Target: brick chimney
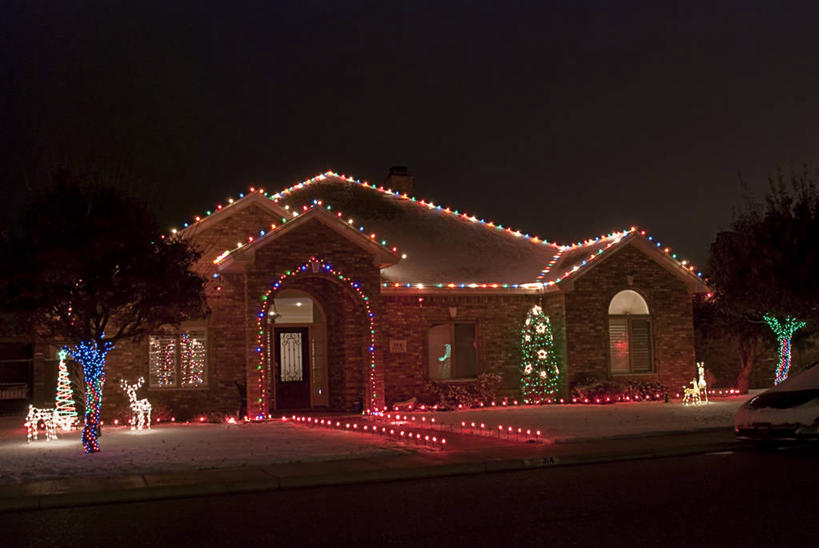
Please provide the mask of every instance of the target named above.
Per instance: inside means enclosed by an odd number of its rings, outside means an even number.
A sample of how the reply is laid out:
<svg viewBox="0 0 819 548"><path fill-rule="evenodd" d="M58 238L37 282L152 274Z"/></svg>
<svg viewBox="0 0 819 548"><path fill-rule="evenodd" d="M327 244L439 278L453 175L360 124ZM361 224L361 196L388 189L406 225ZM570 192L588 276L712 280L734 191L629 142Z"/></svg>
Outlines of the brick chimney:
<svg viewBox="0 0 819 548"><path fill-rule="evenodd" d="M389 173L384 181L383 185L385 189L390 189L395 192L396 191L402 194L412 195L414 186L414 177L410 175L407 166L394 166L390 168Z"/></svg>

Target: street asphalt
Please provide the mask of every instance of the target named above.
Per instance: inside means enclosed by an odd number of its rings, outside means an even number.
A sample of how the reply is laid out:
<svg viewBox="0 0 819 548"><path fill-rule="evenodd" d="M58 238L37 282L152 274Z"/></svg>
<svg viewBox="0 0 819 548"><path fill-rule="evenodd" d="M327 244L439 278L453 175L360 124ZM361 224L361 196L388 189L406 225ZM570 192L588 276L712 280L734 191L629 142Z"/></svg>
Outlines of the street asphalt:
<svg viewBox="0 0 819 548"><path fill-rule="evenodd" d="M223 494L288 490L309 487L490 473L494 472L696 454L708 452L741 449L729 429L718 429L693 433L668 434L561 444L529 444L464 436L445 451L420 450L414 453L316 462L300 462L225 469L192 470L160 473L123 475L108 477L72 477L2 485L0 497L0 512L9 512L214 495Z"/></svg>
<svg viewBox="0 0 819 548"><path fill-rule="evenodd" d="M819 490L816 447L791 446L761 451L734 444L731 449L705 450L729 442L714 433L665 438L621 440L589 448L585 462L488 473L467 473L391 481L373 481L343 485L305 487L130 502L0 513L0 530L4 546L352 546L597 546L650 547L754 546L791 547L815 545L819 532L815 511ZM593 455L604 447L612 457L605 463Z"/></svg>

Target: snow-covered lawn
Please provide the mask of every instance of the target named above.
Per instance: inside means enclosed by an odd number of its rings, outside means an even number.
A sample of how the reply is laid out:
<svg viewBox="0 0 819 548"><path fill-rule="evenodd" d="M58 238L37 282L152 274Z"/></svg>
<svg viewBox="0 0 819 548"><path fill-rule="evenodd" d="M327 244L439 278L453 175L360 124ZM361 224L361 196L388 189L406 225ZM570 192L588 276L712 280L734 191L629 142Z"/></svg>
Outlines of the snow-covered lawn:
<svg viewBox="0 0 819 548"><path fill-rule="evenodd" d="M566 405L495 407L448 412L424 413L423 416L434 416L437 422L458 428L462 420L469 425L473 422L485 424L488 430L496 431L498 425L528 428L541 431L544 438L553 441L566 441L596 439L660 432L691 431L705 428L733 426L733 419L739 406L751 396L746 396L719 399L699 406L683 406L679 401L667 403L659 402L619 403L608 405Z"/></svg>
<svg viewBox="0 0 819 548"><path fill-rule="evenodd" d="M375 456L403 454L412 451L380 438L331 430L317 430L279 421L251 424L164 424L154 426L150 431L134 432L126 427L105 426L101 440L101 454L83 455L79 431L60 435L60 440L48 442L43 439L27 443L22 417L0 417L0 485L47 479L234 468L296 462L311 462ZM457 431L461 421L483 423L493 432L501 425L541 430L545 439L552 441L586 440L672 431L689 431L713 427L731 427L737 409L749 396L716 400L706 405L685 407L679 402L620 403L611 405L585 405L514 407L500 407L450 412L414 413L417 417L435 417L438 424L445 424Z"/></svg>
<svg viewBox="0 0 819 548"><path fill-rule="evenodd" d="M27 442L22 417L0 417L0 484L77 476L108 476L184 470L219 469L293 462L307 462L405 453L409 450L399 448L383 439L328 430L313 430L278 421L256 424L166 424L154 426L150 431L133 432L126 427L105 427L101 441L102 452L94 455L83 455L79 431L64 434L56 441L45 441L44 432L39 441Z"/></svg>

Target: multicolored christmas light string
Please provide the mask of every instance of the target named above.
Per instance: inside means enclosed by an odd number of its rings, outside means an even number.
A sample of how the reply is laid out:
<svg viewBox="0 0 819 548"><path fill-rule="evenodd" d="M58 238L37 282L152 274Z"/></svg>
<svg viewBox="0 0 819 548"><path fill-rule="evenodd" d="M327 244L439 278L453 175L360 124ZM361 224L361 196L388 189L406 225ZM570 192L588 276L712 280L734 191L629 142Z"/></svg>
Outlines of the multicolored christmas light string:
<svg viewBox="0 0 819 548"><path fill-rule="evenodd" d="M766 323L774 332L777 337L779 344L779 362L776 369L774 383L776 386L788 378L791 359L791 340L794 333L806 325L806 322L798 320L790 316L788 316L781 322L772 315L764 315L763 319Z"/></svg>
<svg viewBox="0 0 819 548"><path fill-rule="evenodd" d="M369 342L368 346L369 356L368 379L368 408L364 411L370 413L379 411L379 395L376 390L375 327L375 317L370 305L370 299L363 291L360 284L336 270L328 263L323 260L312 257L307 262L294 270L285 271L266 293L261 297L261 305L257 316L257 343L256 350L259 355L259 360L257 368L259 396L257 402L260 408L256 419L263 420L269 406L266 375L264 365L266 357L265 351L272 352L265 347L263 338L265 333L264 322L268 308L275 294L288 279L305 275L313 276L319 275L337 282L342 282L356 293L364 306L368 321Z"/></svg>
<svg viewBox="0 0 819 548"><path fill-rule="evenodd" d="M249 245L259 241L273 234L287 223L289 219L283 218L280 225L271 224L271 231L260 230L258 236L249 235L246 243L239 241L235 248L226 250L220 253L212 262L217 265L221 263L231 255ZM363 233L374 243L379 245L389 252L398 253L398 248L394 246L390 248L386 240L379 239L375 233L366 234L365 226L359 226L357 232ZM329 205L325 206L321 200L314 200L311 206L306 205L302 207L303 212L306 213L315 209L330 211L334 209ZM357 230L351 226L355 223L351 217L344 224L354 231ZM343 221L344 216L342 212L336 211L335 216ZM294 212L294 218L300 215ZM402 254L402 258L406 259L406 254Z"/></svg>
<svg viewBox="0 0 819 548"><path fill-rule="evenodd" d="M609 238L614 239L616 244L626 233L638 231L635 227L618 233L614 232L567 245L556 244L544 239L504 227L491 221L480 219L476 216L429 202L379 186L373 185L359 179L332 171L328 171L303 181L274 194L270 194L261 189L250 188L251 194L258 193L278 204L280 200L289 194L317 182L326 180L332 177L350 183L356 184L392 197L408 201L428 209L432 209L456 216L470 222L479 223L488 227L502 231L516 237L521 237L535 244L550 245L557 247L560 254L568 250L597 243L603 239ZM667 247L663 248L661 243L656 241L643 230L638 232L674 260L685 270L698 277L702 277L702 273L698 271L686 260L681 260ZM585 266L588 261L600 256L604 250L599 250L571 271L556 279L546 283L547 286L556 284ZM557 261L556 255L538 277L538 281L542 281ZM207 217L195 216L194 223L184 223L185 228L193 226ZM503 284L481 283L481 289L497 288ZM207 210L206 216L224 209L220 203L215 211ZM409 286L422 286L423 282L409 282ZM230 206L239 202L232 199L228 199ZM240 199L245 198L245 194L239 193ZM459 284L455 287L463 289L464 285ZM173 234L177 233L177 229L170 229ZM407 282L400 282L399 285L406 286ZM294 210L293 216L299 216ZM240 241L238 247L243 245ZM287 204L283 207L290 208Z"/></svg>
<svg viewBox="0 0 819 548"><path fill-rule="evenodd" d="M114 348L114 344L108 341L83 341L78 344L64 348L73 359L81 364L84 373L86 397L85 423L82 438L85 454L95 453L100 451L98 438L100 426L100 410L105 379L105 362L107 354Z"/></svg>

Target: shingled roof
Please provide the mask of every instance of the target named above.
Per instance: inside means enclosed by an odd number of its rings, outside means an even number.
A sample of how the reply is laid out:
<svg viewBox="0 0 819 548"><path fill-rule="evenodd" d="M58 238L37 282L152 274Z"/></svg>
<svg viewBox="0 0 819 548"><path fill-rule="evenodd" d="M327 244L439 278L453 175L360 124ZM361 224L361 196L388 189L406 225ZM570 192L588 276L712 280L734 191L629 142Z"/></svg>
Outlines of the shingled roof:
<svg viewBox="0 0 819 548"><path fill-rule="evenodd" d="M651 239L631 228L570 245L552 243L444 206L412 197L332 172L327 172L274 194L265 194L267 199L290 215L318 208L332 212L335 218L373 238L389 250L395 249L402 260L381 270L384 287L393 289L502 288L528 290L556 289L560 282L570 277L577 277L597 263L597 259L635 238ZM668 264L679 276L688 276L707 289L691 266L672 259L669 254ZM232 253L261 244L262 237ZM286 223L269 233L269 238ZM652 242L644 248L654 250ZM657 249L660 254L669 250Z"/></svg>

